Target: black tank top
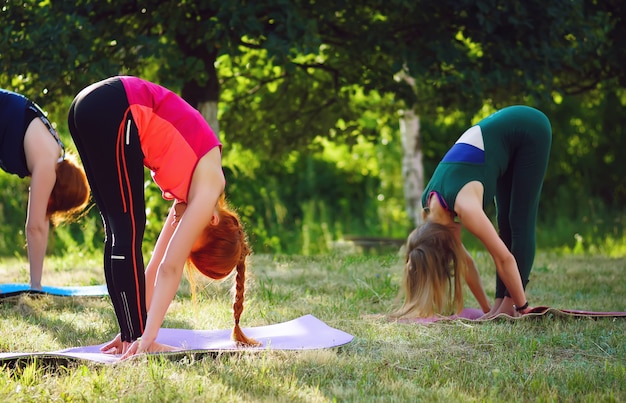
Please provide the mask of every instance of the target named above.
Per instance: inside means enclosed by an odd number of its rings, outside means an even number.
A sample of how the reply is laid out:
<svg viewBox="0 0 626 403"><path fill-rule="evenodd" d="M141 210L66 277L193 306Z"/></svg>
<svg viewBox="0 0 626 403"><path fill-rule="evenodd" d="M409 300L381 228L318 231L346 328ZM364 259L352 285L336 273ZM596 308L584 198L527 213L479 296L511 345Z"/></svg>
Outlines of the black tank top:
<svg viewBox="0 0 626 403"><path fill-rule="evenodd" d="M64 145L41 109L35 104L22 95L4 89L0 89L0 168L9 173L17 175L22 178L30 175L27 164L24 147L24 137L29 124L36 118L40 118L58 143L63 151L59 161L63 160L65 153Z"/></svg>
<svg viewBox="0 0 626 403"><path fill-rule="evenodd" d="M24 120L25 111L28 99L21 95L10 91L0 89L0 168L7 172L23 177L30 175L27 167L24 146L24 137L25 133Z"/></svg>

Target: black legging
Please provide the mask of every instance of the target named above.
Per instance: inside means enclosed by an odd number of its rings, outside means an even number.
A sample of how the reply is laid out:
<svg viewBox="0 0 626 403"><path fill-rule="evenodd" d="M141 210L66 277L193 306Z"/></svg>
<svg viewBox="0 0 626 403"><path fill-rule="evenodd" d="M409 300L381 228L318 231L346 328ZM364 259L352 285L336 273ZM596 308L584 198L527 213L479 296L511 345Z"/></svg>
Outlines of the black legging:
<svg viewBox="0 0 626 403"><path fill-rule="evenodd" d="M137 128L133 121L124 87L119 78L111 78L87 87L76 96L70 108L68 119L69 129L83 163L93 196L102 216L105 230L104 269L108 289L120 328L122 341L134 341L143 334L146 318L145 283L144 265L141 247L145 228L144 172L143 159Z"/></svg>

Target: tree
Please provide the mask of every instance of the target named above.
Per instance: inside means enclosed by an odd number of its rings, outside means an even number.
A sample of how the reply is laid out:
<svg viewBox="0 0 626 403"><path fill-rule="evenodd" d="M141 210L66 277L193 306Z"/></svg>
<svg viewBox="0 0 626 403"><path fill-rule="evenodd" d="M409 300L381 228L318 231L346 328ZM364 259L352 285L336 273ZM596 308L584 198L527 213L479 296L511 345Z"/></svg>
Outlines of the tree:
<svg viewBox="0 0 626 403"><path fill-rule="evenodd" d="M258 49L264 46L269 52L269 57L283 59L295 50L304 48L310 39L307 35L307 26L291 16L296 12L290 2L281 0L269 1L260 4L244 1L149 2L138 4L133 1L102 2L90 0L71 2L38 2L32 1L8 1L1 11L6 25L0 47L2 62L1 80L17 90L36 99L41 98L41 88L51 100L66 95L71 96L88 84L108 76L119 74L140 74L151 70L158 81L165 85L180 89L182 97L202 111L217 130L217 103L221 92L216 62L221 55L239 55L244 48Z"/></svg>
<svg viewBox="0 0 626 403"><path fill-rule="evenodd" d="M122 29L122 27L137 27L138 23L135 13L141 15L139 10L129 16L123 14L132 8L128 5L105 2L47 2L7 0L1 11L4 28L0 42L0 57L2 61L0 75L2 86L18 91L45 105L53 105L65 96L72 96L85 86L97 80L126 71L136 70L151 52L153 41L133 29Z"/></svg>
<svg viewBox="0 0 626 403"><path fill-rule="evenodd" d="M85 85L113 74L141 74L177 90L218 129L218 116L229 143L238 143L278 162L294 149L307 150L318 136L349 143L359 136L377 138L381 127L367 118L374 110L385 124L396 117L397 110L404 110L405 127L420 127L419 120L460 110L472 117L485 103L495 107L515 102L548 102L554 94L584 93L608 81L624 84L626 53L618 43L624 36L624 6L618 1L571 0L508 2L489 0L375 0L361 1L304 0L149 2L79 0L73 3L7 0L1 12L5 25L0 42L0 82L47 105L64 95L72 96ZM406 192L413 223L417 218L415 204L421 192L419 184ZM394 98L371 96L376 102L355 102L355 94L394 94ZM406 158L407 170L419 177L420 161ZM419 131L407 132L406 144L422 144Z"/></svg>
<svg viewBox="0 0 626 403"><path fill-rule="evenodd" d="M563 0L547 2L537 0L520 2L438 0L434 1L369 1L359 6L334 11L338 18L324 19L329 3L309 11L325 10L316 18L320 23L322 42L331 46L329 64L337 62L341 65L355 64L361 67L348 70L335 66L336 71L350 71L344 77L349 82L360 82L365 88L394 92L405 104L401 127L414 129L403 133L405 145L420 145L419 117L460 109L467 112L476 111L486 102L495 107L516 102L528 102L528 98L550 99L553 93L570 94L594 90L600 83L613 79L623 80L626 75L621 67L625 51L616 41L624 32L623 5L611 2L600 5L596 2ZM405 150L405 155L415 156L404 160L405 182L419 180L420 150ZM423 183L405 187L408 208L413 222L419 222L419 215L413 207L423 188ZM399 72L401 79L394 82Z"/></svg>

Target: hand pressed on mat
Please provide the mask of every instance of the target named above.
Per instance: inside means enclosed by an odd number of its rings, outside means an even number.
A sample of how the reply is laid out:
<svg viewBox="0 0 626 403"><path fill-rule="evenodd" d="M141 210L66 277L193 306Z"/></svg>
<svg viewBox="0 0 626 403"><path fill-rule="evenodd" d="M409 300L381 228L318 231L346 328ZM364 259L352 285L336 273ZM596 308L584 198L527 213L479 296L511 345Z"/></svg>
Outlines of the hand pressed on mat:
<svg viewBox="0 0 626 403"><path fill-rule="evenodd" d="M148 343L140 338L132 342L125 342L121 340L121 336L119 333L113 340L100 348L100 351L105 354L122 355L121 359L126 359L138 354L145 353L160 352L175 351L180 349L174 347L156 342Z"/></svg>
<svg viewBox="0 0 626 403"><path fill-rule="evenodd" d="M138 355L144 353L150 353L161 352L176 351L181 349L167 345L159 343L155 341L149 343L141 338L135 340L124 353L121 358L123 360L127 359L135 355Z"/></svg>

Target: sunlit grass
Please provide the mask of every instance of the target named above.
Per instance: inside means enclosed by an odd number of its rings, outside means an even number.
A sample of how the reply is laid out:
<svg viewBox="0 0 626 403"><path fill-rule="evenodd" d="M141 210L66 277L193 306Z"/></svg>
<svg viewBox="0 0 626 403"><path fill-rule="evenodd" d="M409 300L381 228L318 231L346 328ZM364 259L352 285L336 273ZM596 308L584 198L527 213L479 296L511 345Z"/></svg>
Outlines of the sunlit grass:
<svg viewBox="0 0 626 403"><path fill-rule="evenodd" d="M392 311L401 276L401 257L394 255L337 254L311 257L256 255L250 259L246 302L242 322L243 327L271 324L310 314L355 336L354 341L340 348L302 352L272 351L189 356L182 358L145 357L115 365L37 362L0 372L0 400L5 401L186 401L270 402L387 401L621 401L626 399L626 345L624 341L626 319L539 318L513 322L501 321L480 324L451 322L426 326L393 323L367 316ZM47 351L107 341L118 331L109 298L23 297L0 303L0 351ZM626 258L538 253L527 292L532 304L563 308L626 312ZM187 281L183 282L163 326L199 329L223 329L232 327L231 297L232 277L222 281L199 281L194 299ZM49 261L43 282L54 285L85 285L103 281L99 258L70 258ZM0 261L0 273L5 282L27 281L27 265L14 259ZM492 261L484 252L473 252L488 293L492 296L496 277ZM476 307L475 301L469 296L465 305Z"/></svg>

